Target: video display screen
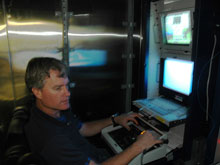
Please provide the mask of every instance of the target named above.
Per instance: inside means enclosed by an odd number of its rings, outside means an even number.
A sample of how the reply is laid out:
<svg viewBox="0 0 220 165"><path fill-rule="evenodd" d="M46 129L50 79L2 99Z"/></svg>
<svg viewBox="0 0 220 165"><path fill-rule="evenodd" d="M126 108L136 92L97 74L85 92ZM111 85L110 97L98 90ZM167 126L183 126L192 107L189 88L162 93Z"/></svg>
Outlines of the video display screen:
<svg viewBox="0 0 220 165"><path fill-rule="evenodd" d="M171 58L166 58L164 62L163 84L163 87L167 88L172 90L183 94L189 96L192 91L193 72L194 66L194 62L192 61L183 60Z"/></svg>
<svg viewBox="0 0 220 165"><path fill-rule="evenodd" d="M180 12L176 12L170 13L165 16L165 31L166 43L169 44L175 44L188 45L190 44L192 39L191 22L191 18L190 11L184 11Z"/></svg>

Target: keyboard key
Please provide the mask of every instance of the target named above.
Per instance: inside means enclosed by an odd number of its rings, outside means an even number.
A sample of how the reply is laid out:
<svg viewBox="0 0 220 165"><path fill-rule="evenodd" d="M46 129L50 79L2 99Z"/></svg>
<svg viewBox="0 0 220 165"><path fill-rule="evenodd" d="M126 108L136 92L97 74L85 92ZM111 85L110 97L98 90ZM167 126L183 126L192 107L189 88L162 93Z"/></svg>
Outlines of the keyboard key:
<svg viewBox="0 0 220 165"><path fill-rule="evenodd" d="M111 132L109 132L109 134L123 150L130 146L132 144L136 141L137 137L141 132L138 128L131 124L130 126L131 130L129 132L127 129L123 127L119 129L115 130Z"/></svg>

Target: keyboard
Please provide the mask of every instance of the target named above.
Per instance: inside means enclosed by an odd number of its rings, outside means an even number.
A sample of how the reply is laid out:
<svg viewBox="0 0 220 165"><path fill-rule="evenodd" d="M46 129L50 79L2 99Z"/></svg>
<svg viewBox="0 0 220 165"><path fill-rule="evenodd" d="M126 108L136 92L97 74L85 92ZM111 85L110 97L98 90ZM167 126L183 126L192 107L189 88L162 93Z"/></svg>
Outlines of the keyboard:
<svg viewBox="0 0 220 165"><path fill-rule="evenodd" d="M141 131L142 130L140 130L132 124L130 126L131 130L129 131L125 128L123 127L119 129L115 130L111 132L109 132L109 134L123 150L130 146L132 144L136 141L138 135L140 135Z"/></svg>
<svg viewBox="0 0 220 165"><path fill-rule="evenodd" d="M161 115L166 115L173 112L177 110L182 106L180 105L175 103L169 100L161 98L158 98L154 99L148 99L150 100L146 99L145 101L145 105L148 106L146 107L157 113Z"/></svg>
<svg viewBox="0 0 220 165"><path fill-rule="evenodd" d="M111 125L107 127L104 128L101 132L102 136L106 142L115 154L121 153L123 151L133 144L142 131L146 129L147 130L152 132L153 136L154 136L153 132L157 132L151 124L146 121L141 121L144 122L147 126L148 127L144 128L140 125L136 126L132 121L128 123L131 129L129 132L125 127L119 126L114 127ZM167 144L163 143L160 144L156 145L155 145L144 152L144 154L140 153L129 162L129 165L135 165L146 164L157 160L162 158L166 156L167 152ZM167 139L167 135L163 133L161 134L160 134L159 138L162 139L166 140Z"/></svg>

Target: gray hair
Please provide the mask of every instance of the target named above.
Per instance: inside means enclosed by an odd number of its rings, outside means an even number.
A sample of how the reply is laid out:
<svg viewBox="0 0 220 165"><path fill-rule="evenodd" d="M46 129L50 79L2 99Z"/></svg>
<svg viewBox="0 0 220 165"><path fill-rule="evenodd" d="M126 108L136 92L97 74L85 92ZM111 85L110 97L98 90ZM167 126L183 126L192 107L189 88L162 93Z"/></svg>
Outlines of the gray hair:
<svg viewBox="0 0 220 165"><path fill-rule="evenodd" d="M60 77L67 77L67 72L65 64L63 63L59 60L54 58L46 57L38 57L30 60L27 66L26 72L25 75L25 82L27 87L30 93L31 92L32 94L32 88L36 88L41 89L44 87L44 82L46 78L46 77L50 77L50 70L56 70L60 72L59 78Z"/></svg>

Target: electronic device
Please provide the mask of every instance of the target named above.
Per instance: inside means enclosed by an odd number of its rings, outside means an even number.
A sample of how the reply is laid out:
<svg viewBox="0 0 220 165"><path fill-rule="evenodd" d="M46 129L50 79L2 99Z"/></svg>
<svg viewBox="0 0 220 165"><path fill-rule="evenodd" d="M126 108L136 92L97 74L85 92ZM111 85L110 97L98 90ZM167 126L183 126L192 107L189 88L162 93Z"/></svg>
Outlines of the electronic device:
<svg viewBox="0 0 220 165"><path fill-rule="evenodd" d="M161 29L163 42L162 46L165 53L169 52L170 53L181 52L182 54L186 53L191 52L192 46L192 27L193 21L192 17L193 9L189 8L190 9L177 10L173 11L165 12L161 14Z"/></svg>
<svg viewBox="0 0 220 165"><path fill-rule="evenodd" d="M188 106L189 105L190 95L192 91L193 74L194 66L194 62L192 61L179 59L173 58L161 58L160 69L159 93L160 97L161 95L167 98L173 99L179 102L184 105Z"/></svg>
<svg viewBox="0 0 220 165"><path fill-rule="evenodd" d="M140 109L140 113L146 116L148 116L148 118L154 118L166 126L168 130L171 127L176 126L185 122L187 115L188 108L177 103L162 97L155 97L157 98L145 99L140 99L133 101L133 105Z"/></svg>
<svg viewBox="0 0 220 165"><path fill-rule="evenodd" d="M93 49L70 49L69 58L69 66L72 67L98 67L106 65L107 56L107 52L105 50Z"/></svg>
<svg viewBox="0 0 220 165"><path fill-rule="evenodd" d="M164 23L165 29L165 42L168 44L175 44L188 45L191 43L192 39L191 26L191 22L190 11L188 10L186 11L172 12L167 14L165 17Z"/></svg>
<svg viewBox="0 0 220 165"><path fill-rule="evenodd" d="M146 116L152 117L156 119L168 127L172 127L184 123L187 116L188 111L190 103L190 97L192 90L193 73L194 63L193 61L184 60L180 59L172 58L164 58L166 59L161 58L160 72L159 93L159 97L140 99L133 101L133 105L134 105L143 111L140 113L145 113Z"/></svg>
<svg viewBox="0 0 220 165"><path fill-rule="evenodd" d="M112 125L107 127L102 130L102 136L106 142L115 154L117 154L121 152L131 145L131 144L135 142L137 137L143 130L147 130L151 132L154 137L158 139L161 139L164 143L154 145L154 146L148 149L147 149L133 159L129 164L130 165L146 164L146 163L154 161L162 158L166 156L167 152L167 142L168 144L167 134L164 133L152 125L143 118L138 118L139 120L139 125L137 125L132 122L128 123L131 129L130 131L127 130L121 126L119 126L113 127Z"/></svg>

